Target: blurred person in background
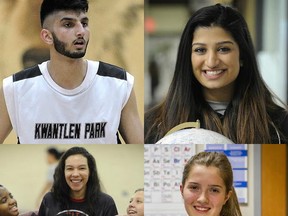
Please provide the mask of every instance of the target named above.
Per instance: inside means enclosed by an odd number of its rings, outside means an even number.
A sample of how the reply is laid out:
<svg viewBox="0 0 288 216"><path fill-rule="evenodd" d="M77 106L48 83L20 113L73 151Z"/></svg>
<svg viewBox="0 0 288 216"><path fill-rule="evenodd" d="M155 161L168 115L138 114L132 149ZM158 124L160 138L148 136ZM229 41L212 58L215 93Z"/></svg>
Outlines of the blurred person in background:
<svg viewBox="0 0 288 216"><path fill-rule="evenodd" d="M138 188L134 193L134 194L130 200L129 204L127 208L127 215L130 216L144 216L144 188Z"/></svg>
<svg viewBox="0 0 288 216"><path fill-rule="evenodd" d="M50 49L44 48L33 47L28 49L23 53L22 58L22 60L23 68L26 69L41 63L50 59L50 55L49 50Z"/></svg>
<svg viewBox="0 0 288 216"><path fill-rule="evenodd" d="M52 148L48 148L46 152L47 153L47 157L46 159L48 166L47 175L45 184L37 200L37 202L36 204L38 209L39 207L44 195L48 192L49 192L53 184L53 178L55 170L58 164L58 162L60 158L64 152L61 152L56 149L57 148L51 147Z"/></svg>

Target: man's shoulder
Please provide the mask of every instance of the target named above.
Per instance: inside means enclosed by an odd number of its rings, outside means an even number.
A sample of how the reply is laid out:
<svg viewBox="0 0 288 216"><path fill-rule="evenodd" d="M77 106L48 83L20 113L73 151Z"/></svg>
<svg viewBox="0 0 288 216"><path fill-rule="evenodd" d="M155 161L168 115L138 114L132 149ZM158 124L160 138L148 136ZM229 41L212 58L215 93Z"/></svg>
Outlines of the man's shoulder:
<svg viewBox="0 0 288 216"><path fill-rule="evenodd" d="M127 80L127 76L126 71L122 68L115 65L110 64L105 62L101 62L100 60L99 65L99 66L97 74L100 76L110 77L119 79L123 80Z"/></svg>
<svg viewBox="0 0 288 216"><path fill-rule="evenodd" d="M12 75L13 79L13 82L15 82L27 79L33 78L39 76L43 75L42 74L39 67L37 66L39 65L36 65L30 68L25 69L16 73Z"/></svg>

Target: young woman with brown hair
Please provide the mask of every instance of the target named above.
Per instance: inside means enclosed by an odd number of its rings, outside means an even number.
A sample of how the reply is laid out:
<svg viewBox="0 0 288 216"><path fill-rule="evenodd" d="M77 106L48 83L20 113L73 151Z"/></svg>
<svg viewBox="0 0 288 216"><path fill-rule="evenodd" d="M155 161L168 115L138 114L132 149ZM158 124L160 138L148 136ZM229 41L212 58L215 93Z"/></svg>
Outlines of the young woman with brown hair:
<svg viewBox="0 0 288 216"><path fill-rule="evenodd" d="M183 198L186 211L189 216L205 215L218 216L242 216L239 205L236 193L233 186L233 174L231 165L228 159L224 154L216 152L201 152L191 158L186 164L183 173L182 182L180 189Z"/></svg>

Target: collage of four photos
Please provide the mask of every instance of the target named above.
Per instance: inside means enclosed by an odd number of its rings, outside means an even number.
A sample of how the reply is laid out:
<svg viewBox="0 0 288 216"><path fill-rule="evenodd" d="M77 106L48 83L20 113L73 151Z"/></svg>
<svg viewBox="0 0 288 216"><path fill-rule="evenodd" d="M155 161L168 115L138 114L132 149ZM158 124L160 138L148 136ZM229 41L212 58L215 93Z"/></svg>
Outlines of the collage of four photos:
<svg viewBox="0 0 288 216"><path fill-rule="evenodd" d="M121 1L101 0L0 0L0 34L2 49L0 56L0 121L0 167L0 216L145 216L288 216L288 174L287 169L288 145L288 3L284 0L253 0L249 1L229 0L129 0Z"/></svg>

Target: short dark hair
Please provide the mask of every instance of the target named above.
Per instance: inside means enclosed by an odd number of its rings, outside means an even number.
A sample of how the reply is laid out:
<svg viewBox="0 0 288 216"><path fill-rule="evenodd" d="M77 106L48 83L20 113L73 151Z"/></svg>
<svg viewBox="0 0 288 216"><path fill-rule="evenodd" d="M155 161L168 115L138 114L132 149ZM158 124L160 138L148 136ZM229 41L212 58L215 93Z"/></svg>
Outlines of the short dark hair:
<svg viewBox="0 0 288 216"><path fill-rule="evenodd" d="M55 159L59 160L60 159L64 152L58 151L56 148L52 147L47 149L47 153L54 156Z"/></svg>
<svg viewBox="0 0 288 216"><path fill-rule="evenodd" d="M89 211L89 215L94 215L94 211L93 205L98 202L98 198L101 191L100 182L97 171L96 162L94 158L85 148L81 147L72 147L65 152L60 159L58 166L56 168L54 175L54 182L51 190L53 195L56 200L60 202L60 206L64 208L68 206L68 202L70 199L70 190L71 190L66 181L64 172L66 159L70 156L79 154L87 158L87 161L89 169L89 178L87 183L87 187L85 197L86 202L87 200Z"/></svg>
<svg viewBox="0 0 288 216"><path fill-rule="evenodd" d="M57 11L65 10L65 11L69 10L78 11L82 11L87 12L89 7L88 4L88 0L44 0L41 6L40 14L41 26L43 27L44 20L45 20L47 16Z"/></svg>
<svg viewBox="0 0 288 216"><path fill-rule="evenodd" d="M50 59L50 53L48 48L33 47L28 49L23 53L22 58L22 63L25 70L27 68L33 66L37 64L39 64Z"/></svg>

